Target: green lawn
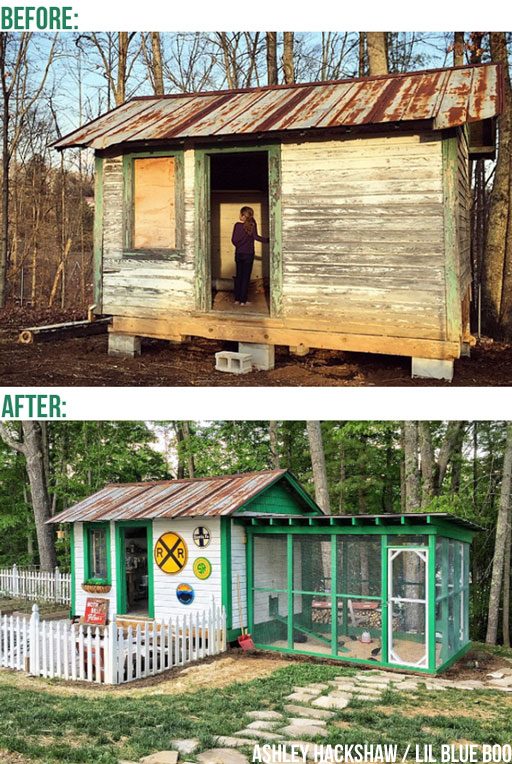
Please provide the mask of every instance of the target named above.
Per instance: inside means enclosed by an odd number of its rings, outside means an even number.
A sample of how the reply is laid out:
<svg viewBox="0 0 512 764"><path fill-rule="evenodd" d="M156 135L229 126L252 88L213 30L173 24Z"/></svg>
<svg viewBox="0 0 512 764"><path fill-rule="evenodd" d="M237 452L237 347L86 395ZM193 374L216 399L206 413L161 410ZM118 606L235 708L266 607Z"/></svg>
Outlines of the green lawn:
<svg viewBox="0 0 512 764"><path fill-rule="evenodd" d="M174 695L162 695L109 691L93 693L85 689L74 694L60 690L55 684L48 690L30 688L25 676L23 686L11 674L7 680L0 675L0 749L19 753L38 762L80 762L112 764L122 758L135 760L152 752L168 748L172 737L199 737L203 748L212 746L215 734L227 735L242 728L247 719L243 712L260 708L281 709L293 686L330 679L343 673L352 674L354 670L328 665L296 662L278 669L269 676L244 683ZM422 689L412 695L388 691L378 703L358 701L338 713L329 725L329 737L317 741L324 743L352 743L439 744L462 740L479 743L509 743L512 726L512 698L505 693L450 691L435 693ZM207 663L203 671L210 671Z"/></svg>

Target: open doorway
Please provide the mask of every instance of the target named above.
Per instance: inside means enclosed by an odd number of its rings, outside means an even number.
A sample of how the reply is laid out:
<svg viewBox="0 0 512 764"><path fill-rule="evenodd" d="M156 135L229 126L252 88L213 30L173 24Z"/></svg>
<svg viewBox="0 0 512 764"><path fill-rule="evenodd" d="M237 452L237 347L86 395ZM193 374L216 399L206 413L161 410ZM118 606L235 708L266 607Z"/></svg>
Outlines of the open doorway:
<svg viewBox="0 0 512 764"><path fill-rule="evenodd" d="M123 536L124 540L125 596L125 613L132 615L149 616L148 552L147 527L125 527Z"/></svg>
<svg viewBox="0 0 512 764"><path fill-rule="evenodd" d="M235 153L215 153L210 156L210 205L211 223L210 240L212 303L213 310L228 311L240 310L244 314L249 313L266 315L270 313L269 245L255 242L255 258L249 292L249 306L239 309L234 304L234 284L235 268L234 249L231 239L234 224L239 220L240 207L245 206L253 207L259 235L269 237L268 151L249 151Z"/></svg>

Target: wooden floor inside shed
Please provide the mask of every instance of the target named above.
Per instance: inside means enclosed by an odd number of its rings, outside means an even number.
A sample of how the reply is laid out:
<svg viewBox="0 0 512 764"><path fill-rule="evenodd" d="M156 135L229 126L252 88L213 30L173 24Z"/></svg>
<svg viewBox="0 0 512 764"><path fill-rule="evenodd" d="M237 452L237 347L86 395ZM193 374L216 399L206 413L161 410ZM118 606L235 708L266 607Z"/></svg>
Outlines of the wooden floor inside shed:
<svg viewBox="0 0 512 764"><path fill-rule="evenodd" d="M214 294L212 309L216 311L225 312L236 312L244 315L247 314L268 316L270 312L269 301L266 292L260 288L258 284L254 282L250 284L248 299L250 304L245 306L235 305L234 300L234 293L231 291L219 291Z"/></svg>

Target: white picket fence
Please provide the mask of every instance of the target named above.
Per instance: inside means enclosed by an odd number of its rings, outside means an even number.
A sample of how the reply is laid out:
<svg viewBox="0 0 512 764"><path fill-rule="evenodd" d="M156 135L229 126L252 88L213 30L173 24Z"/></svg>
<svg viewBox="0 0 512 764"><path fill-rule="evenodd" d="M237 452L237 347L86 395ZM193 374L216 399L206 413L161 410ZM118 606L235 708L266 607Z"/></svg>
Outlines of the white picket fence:
<svg viewBox="0 0 512 764"><path fill-rule="evenodd" d="M11 616L0 616L0 666L25 671L35 676L58 677L68 680L78 680L109 684L119 684L154 675L176 666L181 666L226 651L226 623L225 610L213 604L209 610L175 617L167 621L149 622L134 627L122 628L112 621L107 627L96 627L64 621L41 621L38 606L33 605L31 617Z"/></svg>
<svg viewBox="0 0 512 764"><path fill-rule="evenodd" d="M58 567L52 572L18 569L15 564L10 568L0 569L0 594L10 597L66 604L71 604L71 574L61 573Z"/></svg>

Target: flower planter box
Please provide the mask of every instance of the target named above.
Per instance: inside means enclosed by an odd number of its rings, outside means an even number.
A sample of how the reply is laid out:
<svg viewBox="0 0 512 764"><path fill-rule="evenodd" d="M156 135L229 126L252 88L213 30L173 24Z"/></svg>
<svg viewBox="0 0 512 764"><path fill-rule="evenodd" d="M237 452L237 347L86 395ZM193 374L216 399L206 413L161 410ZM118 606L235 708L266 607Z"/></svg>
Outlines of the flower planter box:
<svg viewBox="0 0 512 764"><path fill-rule="evenodd" d="M93 584L82 583L82 589L88 593L97 594L108 594L111 590L111 585L107 585Z"/></svg>

